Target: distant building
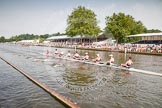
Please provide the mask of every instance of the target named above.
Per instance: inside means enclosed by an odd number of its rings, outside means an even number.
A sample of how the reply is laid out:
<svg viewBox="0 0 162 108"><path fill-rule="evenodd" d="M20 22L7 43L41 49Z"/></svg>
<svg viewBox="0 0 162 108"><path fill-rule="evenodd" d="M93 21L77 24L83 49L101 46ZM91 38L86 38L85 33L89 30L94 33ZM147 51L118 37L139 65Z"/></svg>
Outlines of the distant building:
<svg viewBox="0 0 162 108"><path fill-rule="evenodd" d="M158 33L149 33L141 34L131 35L127 36L128 38L141 37L141 40L137 42L134 42L134 44L162 44L162 32Z"/></svg>

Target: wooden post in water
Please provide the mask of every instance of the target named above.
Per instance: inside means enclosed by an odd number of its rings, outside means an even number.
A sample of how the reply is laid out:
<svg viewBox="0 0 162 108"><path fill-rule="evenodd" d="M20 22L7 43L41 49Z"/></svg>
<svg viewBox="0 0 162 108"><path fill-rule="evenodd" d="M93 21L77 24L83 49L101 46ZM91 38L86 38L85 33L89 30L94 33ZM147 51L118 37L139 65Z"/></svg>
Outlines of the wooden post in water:
<svg viewBox="0 0 162 108"><path fill-rule="evenodd" d="M75 53L76 51L76 44L75 46Z"/></svg>
<svg viewBox="0 0 162 108"><path fill-rule="evenodd" d="M22 74L27 78L36 84L47 92L58 100L65 105L71 108L80 108L80 107L66 98L60 94L53 90L49 88L49 87L42 83L38 81L24 71L18 68L18 67L11 63L6 60L0 56L1 59L11 66Z"/></svg>

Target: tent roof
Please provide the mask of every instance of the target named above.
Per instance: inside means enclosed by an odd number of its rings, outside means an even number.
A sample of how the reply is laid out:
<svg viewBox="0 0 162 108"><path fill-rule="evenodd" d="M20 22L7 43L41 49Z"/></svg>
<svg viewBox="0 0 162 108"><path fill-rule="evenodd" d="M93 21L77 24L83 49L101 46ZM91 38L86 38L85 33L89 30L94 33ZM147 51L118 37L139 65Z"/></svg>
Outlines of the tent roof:
<svg viewBox="0 0 162 108"><path fill-rule="evenodd" d="M78 39L82 37L78 35L79 36L70 37L66 35L62 35L64 36L53 36L46 39L49 40L55 40L68 39ZM83 38L85 37L84 35Z"/></svg>
<svg viewBox="0 0 162 108"><path fill-rule="evenodd" d="M34 42L34 40L22 40L17 42L22 42L26 43L30 42Z"/></svg>
<svg viewBox="0 0 162 108"><path fill-rule="evenodd" d="M67 39L71 38L66 35L62 36L54 36L47 38L47 40L51 40L60 39Z"/></svg>

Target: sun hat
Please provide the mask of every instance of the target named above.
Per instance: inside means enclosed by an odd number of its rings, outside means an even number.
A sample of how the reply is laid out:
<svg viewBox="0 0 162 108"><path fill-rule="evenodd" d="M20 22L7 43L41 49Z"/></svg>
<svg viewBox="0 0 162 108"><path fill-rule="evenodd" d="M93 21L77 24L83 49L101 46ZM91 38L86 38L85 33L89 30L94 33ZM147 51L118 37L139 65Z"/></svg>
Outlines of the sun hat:
<svg viewBox="0 0 162 108"><path fill-rule="evenodd" d="M113 56L111 53L109 56Z"/></svg>

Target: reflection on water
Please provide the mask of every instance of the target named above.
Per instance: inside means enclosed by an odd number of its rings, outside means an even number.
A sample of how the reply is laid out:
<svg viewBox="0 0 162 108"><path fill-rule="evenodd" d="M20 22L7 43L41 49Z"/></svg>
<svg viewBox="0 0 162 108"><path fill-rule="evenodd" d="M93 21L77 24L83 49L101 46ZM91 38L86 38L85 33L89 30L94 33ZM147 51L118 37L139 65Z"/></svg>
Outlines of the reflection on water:
<svg viewBox="0 0 162 108"><path fill-rule="evenodd" d="M66 73L63 74L63 78L64 82L65 82L71 85L84 86L94 83L96 80L97 79L93 76L97 76L92 74L94 73L87 74L89 73L86 73L86 70L77 70L79 69L76 70L66 69Z"/></svg>
<svg viewBox="0 0 162 108"><path fill-rule="evenodd" d="M36 47L8 46L6 45L5 47L1 46L1 55L15 64L22 69L26 71L31 75L51 88L57 91L73 101L78 103L81 107L86 108L114 108L129 107L133 108L142 107L146 107L150 106L152 108L156 107L157 108L161 106L162 102L162 77L148 75L137 73L127 71L108 67L101 67L93 65L71 61L63 60L45 56L41 55L42 52L46 51L47 47ZM92 60L98 52L101 56L103 61L107 61L109 57L108 55L112 53L115 59L115 63L118 64L123 63L130 56L132 56L134 62L133 67L140 69L148 70L157 72L162 73L162 61L161 56L150 56L131 54L124 54L116 52L108 52L90 51L78 50L82 55L87 51L90 55ZM16 98L22 97L23 93L21 93L23 89L16 91ZM28 91L37 89L30 85L30 89L26 88ZM22 105L28 104L28 101L22 100ZM45 98L41 96L34 99L40 100ZM53 103L49 103L46 107L51 107ZM54 51L55 48L47 48L51 51ZM32 95L40 95L36 93L38 92L33 92ZM24 88L24 85L20 84L20 88ZM64 52L66 52L70 49L63 49ZM69 51L74 52L74 48ZM23 84L28 82L23 80ZM6 85L2 85L1 87L6 87ZM9 93L8 91L4 91L2 92ZM1 83L4 80L0 79ZM11 102L15 102L12 99ZM16 85L11 85L15 87ZM17 85L19 85L18 81ZM17 78L17 76L14 77ZM8 102L9 101L3 101Z"/></svg>

